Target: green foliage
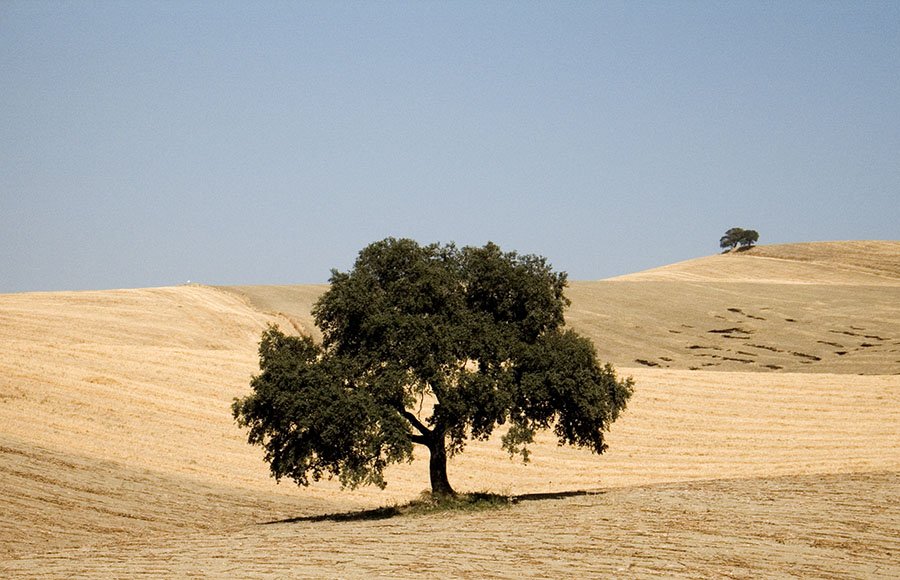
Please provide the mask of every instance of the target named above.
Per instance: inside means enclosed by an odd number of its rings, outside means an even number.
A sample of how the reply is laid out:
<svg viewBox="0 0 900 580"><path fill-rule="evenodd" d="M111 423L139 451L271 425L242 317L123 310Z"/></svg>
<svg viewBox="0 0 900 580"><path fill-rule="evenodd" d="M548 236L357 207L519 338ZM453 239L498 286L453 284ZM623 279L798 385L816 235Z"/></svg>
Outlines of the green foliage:
<svg viewBox="0 0 900 580"><path fill-rule="evenodd" d="M759 234L754 230L745 230L741 228L732 228L726 231L725 235L720 238L720 248L732 250L739 246L747 248L751 246L757 242L759 238Z"/></svg>
<svg viewBox="0 0 900 580"><path fill-rule="evenodd" d="M754 230L744 230L744 231L739 240L739 245L743 247L749 247L756 243L759 238L759 234Z"/></svg>
<svg viewBox="0 0 900 580"><path fill-rule="evenodd" d="M337 476L346 487L370 484L384 486L383 470L388 464L411 460L413 444L425 445L431 453L432 492L436 495L454 495L446 476L446 456L462 451L470 438L487 439L497 426L510 423L502 445L511 453L528 458L528 446L538 429L553 429L560 443L581 446L600 454L606 449L603 434L624 408L633 388L632 379L618 380L611 366L600 364L591 341L564 327L566 274L553 271L545 258L502 251L494 244L460 249L451 244L422 246L411 240L388 239L364 247L350 272L332 271L331 285L313 308L314 319L324 335L322 345L269 328L260 342L260 374L251 380L252 394L233 403L233 414L241 426L249 427L249 442L263 446L274 477L289 477L303 486L324 476Z"/></svg>
<svg viewBox="0 0 900 580"><path fill-rule="evenodd" d="M252 394L233 403L232 411L240 426L249 427L248 442L264 446L265 457L275 478L289 477L299 484L308 485L310 476L317 481L326 473L338 475L343 484L350 487L366 484L385 485L382 473L387 463L412 460L412 443L408 439L406 422L390 409L376 402L370 390L358 387L338 360L324 355L323 350L308 337L286 336L275 327L269 327L263 334L259 349L261 374L251 380Z"/></svg>

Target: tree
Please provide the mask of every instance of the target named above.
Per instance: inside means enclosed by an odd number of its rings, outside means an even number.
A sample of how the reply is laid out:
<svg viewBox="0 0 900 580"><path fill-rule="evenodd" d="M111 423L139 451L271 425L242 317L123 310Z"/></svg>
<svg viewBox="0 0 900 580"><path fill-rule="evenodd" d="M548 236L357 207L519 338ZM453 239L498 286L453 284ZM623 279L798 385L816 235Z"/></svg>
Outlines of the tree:
<svg viewBox="0 0 900 580"><path fill-rule="evenodd" d="M741 247L750 247L757 242L759 238L759 234L754 230L744 230L738 242Z"/></svg>
<svg viewBox="0 0 900 580"><path fill-rule="evenodd" d="M631 378L619 380L612 366L599 364L593 343L564 326L566 274L554 272L544 257L502 252L496 244L458 249L454 244L421 246L414 241L389 238L363 248L350 272L332 271L330 286L313 307L314 320L324 336L321 344L268 327L259 346L260 373L251 380L252 394L234 401L232 409L238 424L249 429L248 442L262 446L274 478L289 477L300 485L336 475L346 487L370 484L386 486L382 471L390 463L412 461L414 444L429 450L431 488L434 495L455 495L447 474L447 458L463 450L468 439L487 439L499 425L510 425L501 442L504 449L527 460L536 430L553 428L559 443L585 447L599 454L607 449L603 434L624 408L634 388Z"/></svg>
<svg viewBox="0 0 900 580"><path fill-rule="evenodd" d="M720 238L720 248L728 248L732 250L736 248L744 231L742 228L731 228L726 231L725 235Z"/></svg>
<svg viewBox="0 0 900 580"><path fill-rule="evenodd" d="M754 230L745 230L741 228L730 228L720 239L720 248L733 250L739 245L742 247L750 247L758 241L760 235Z"/></svg>

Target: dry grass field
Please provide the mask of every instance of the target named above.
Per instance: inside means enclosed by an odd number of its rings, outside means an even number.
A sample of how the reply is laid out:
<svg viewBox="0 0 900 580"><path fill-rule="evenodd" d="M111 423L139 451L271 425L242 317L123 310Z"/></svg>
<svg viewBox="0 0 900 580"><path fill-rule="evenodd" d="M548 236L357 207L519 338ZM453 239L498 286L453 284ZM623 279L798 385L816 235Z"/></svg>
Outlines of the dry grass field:
<svg viewBox="0 0 900 580"><path fill-rule="evenodd" d="M333 481L303 489L271 480L258 448L250 448L229 414L232 398L245 394L256 367L256 343L267 322L315 334L308 309L325 287L170 288L0 295L0 577L497 577L705 577L900 578L900 242L843 242L760 247L744 253L718 255L606 281L571 283L569 324L594 339L602 357L636 379L636 392L628 409L609 433L610 452L600 458L541 438L528 465L507 459L496 441L473 443L449 465L456 489L518 495L518 502L497 510L377 518L360 511L414 500L427 485L427 466L419 462L390 469L387 490L341 491ZM352 513L361 515L336 521L315 516Z"/></svg>

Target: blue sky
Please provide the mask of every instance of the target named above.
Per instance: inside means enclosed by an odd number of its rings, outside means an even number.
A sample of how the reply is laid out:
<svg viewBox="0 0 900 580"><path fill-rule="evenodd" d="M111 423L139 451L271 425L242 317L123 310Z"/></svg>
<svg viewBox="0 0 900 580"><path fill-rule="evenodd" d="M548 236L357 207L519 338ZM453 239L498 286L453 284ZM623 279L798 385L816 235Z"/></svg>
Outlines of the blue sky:
<svg viewBox="0 0 900 580"><path fill-rule="evenodd" d="M351 2L4 2L0 14L0 292L158 286L185 283L258 284L326 282L331 268L348 269L363 245L390 236L479 245L491 240L510 250L544 255L573 279L598 279L714 253L720 236L731 226L757 229L762 243L851 239L898 239L900 209L900 2Z"/></svg>

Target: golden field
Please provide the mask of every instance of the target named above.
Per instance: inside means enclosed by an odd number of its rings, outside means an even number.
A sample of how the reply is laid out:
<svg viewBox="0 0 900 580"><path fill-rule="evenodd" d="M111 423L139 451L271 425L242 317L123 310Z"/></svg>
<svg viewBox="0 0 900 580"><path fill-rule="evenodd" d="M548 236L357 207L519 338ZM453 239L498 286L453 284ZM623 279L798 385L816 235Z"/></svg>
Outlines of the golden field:
<svg viewBox="0 0 900 580"><path fill-rule="evenodd" d="M528 465L507 458L496 441L473 443L450 464L450 480L459 491L491 491L521 496L519 503L498 510L323 522L313 517L408 502L428 487L427 465L419 462L390 469L387 489L342 490L332 481L304 488L271 480L260 449L249 446L230 416L230 401L248 392L260 333L268 323L316 335L308 310L325 286L181 287L0 295L0 577L509 577L900 577L900 270L900 242L835 242L758 247L748 252L712 256L609 280L570 283L568 324L595 340L600 356L636 380L635 396L609 435L610 452L600 457L541 438Z"/></svg>

